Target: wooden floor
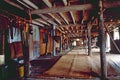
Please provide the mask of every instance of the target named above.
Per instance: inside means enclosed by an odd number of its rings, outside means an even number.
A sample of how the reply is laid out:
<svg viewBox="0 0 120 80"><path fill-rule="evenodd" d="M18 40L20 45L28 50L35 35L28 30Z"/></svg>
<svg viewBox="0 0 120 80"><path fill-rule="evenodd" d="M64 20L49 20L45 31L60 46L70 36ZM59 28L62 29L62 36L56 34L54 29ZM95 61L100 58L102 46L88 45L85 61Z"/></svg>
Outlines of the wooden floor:
<svg viewBox="0 0 120 80"><path fill-rule="evenodd" d="M80 79L93 79L98 80L95 78L100 78L100 60L99 49L92 49L93 56L92 54L91 58L90 56L87 56L87 54L85 50L86 49L84 49L75 48L69 52L65 55L60 58L56 63L56 64L53 65L53 67L46 71L41 75L38 77L42 76L43 77L54 77L58 78L59 76L59 78ZM120 55L118 54L111 54L107 53L107 61L108 77L110 77L119 76L120 74Z"/></svg>

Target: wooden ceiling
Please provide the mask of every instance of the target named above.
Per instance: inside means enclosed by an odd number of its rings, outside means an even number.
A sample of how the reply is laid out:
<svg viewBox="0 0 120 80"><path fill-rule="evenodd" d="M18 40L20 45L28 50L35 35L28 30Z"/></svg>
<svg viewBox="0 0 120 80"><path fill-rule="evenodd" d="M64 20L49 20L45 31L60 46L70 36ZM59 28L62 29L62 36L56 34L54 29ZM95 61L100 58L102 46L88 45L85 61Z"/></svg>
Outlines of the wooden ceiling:
<svg viewBox="0 0 120 80"><path fill-rule="evenodd" d="M70 38L79 38L85 36L85 35L87 32L87 24L90 23L91 23L91 35L93 36L97 36L98 34L98 29L99 11L99 0L3 0L5 1L1 1L1 5L2 3L13 6L14 7L21 12L24 12L25 14L25 16L29 17L29 14L32 16L32 23L34 23L42 27L47 28L51 28L51 26L55 25L57 29L61 31L62 33L66 35ZM110 30L111 30L117 26L117 28L119 24L120 26L120 0L103 0L104 10L104 17L105 25L107 25ZM19 12L15 14L22 15L23 18L24 16L24 14L23 13L19 14ZM4 4L2 8L5 9L4 6ZM114 25L114 27L112 26L109 25ZM29 11L30 13L28 13ZM26 15L27 13L28 15Z"/></svg>

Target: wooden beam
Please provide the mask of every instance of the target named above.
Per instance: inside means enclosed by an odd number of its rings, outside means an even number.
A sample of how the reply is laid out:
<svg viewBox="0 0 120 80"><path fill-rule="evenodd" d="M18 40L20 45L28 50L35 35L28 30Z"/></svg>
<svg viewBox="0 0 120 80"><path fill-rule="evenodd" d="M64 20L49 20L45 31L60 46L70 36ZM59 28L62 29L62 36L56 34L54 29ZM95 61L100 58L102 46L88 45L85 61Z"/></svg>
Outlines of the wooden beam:
<svg viewBox="0 0 120 80"><path fill-rule="evenodd" d="M11 2L13 1L7 0L3 0L9 4L14 6L22 10L23 10L25 9L15 3Z"/></svg>
<svg viewBox="0 0 120 80"><path fill-rule="evenodd" d="M57 27L65 27L68 26L66 27L78 26L84 26L82 27L86 26L82 24L67 24L65 25L60 25Z"/></svg>
<svg viewBox="0 0 120 80"><path fill-rule="evenodd" d="M119 1L114 1L110 2L106 1L103 3L104 8L109 8L116 7L120 7L120 1L118 0Z"/></svg>
<svg viewBox="0 0 120 80"><path fill-rule="evenodd" d="M66 19L64 15L60 12L61 13L59 13L61 17L62 17L67 24L69 24L68 20Z"/></svg>
<svg viewBox="0 0 120 80"><path fill-rule="evenodd" d="M66 12L70 11L79 10L79 11L82 10L87 10L92 9L93 5L92 7L92 4L85 4L81 5L73 5L61 7L55 7L51 8L41 9L31 11L31 14L42 14L53 13Z"/></svg>
<svg viewBox="0 0 120 80"><path fill-rule="evenodd" d="M74 16L72 11L70 11L70 14L72 18L74 24L76 24Z"/></svg>
<svg viewBox="0 0 120 80"><path fill-rule="evenodd" d="M41 0L50 8L52 8L52 2L51 4L49 0ZM54 19L60 24L62 24L52 13L48 13L48 15L49 15Z"/></svg>
<svg viewBox="0 0 120 80"><path fill-rule="evenodd" d="M106 57L105 46L106 40L105 42L105 37L104 24L103 10L103 0L99 0L100 13L99 26L99 31L100 37L101 41L100 39L101 43L100 41L101 44L100 49L100 53L101 67L101 80L106 80L107 78L107 68Z"/></svg>
<svg viewBox="0 0 120 80"><path fill-rule="evenodd" d="M58 25L56 23L47 17L41 14L38 14L38 16L39 16L50 23L54 25Z"/></svg>
<svg viewBox="0 0 120 80"><path fill-rule="evenodd" d="M52 5L49 0L42 0L50 9L52 6ZM48 15L49 15L54 19L60 24L62 23L51 13L48 13Z"/></svg>
<svg viewBox="0 0 120 80"><path fill-rule="evenodd" d="M42 19L38 18L39 19L34 19L37 21L46 25L50 26L50 24Z"/></svg>
<svg viewBox="0 0 120 80"><path fill-rule="evenodd" d="M24 2L35 9L39 9L38 6L37 6L29 0L23 0Z"/></svg>
<svg viewBox="0 0 120 80"><path fill-rule="evenodd" d="M57 7L42 9L34 10L30 13L35 14L44 14L47 13L45 14L49 13L53 13L66 12L77 10L79 11L84 10L89 10L93 8L92 4L88 3L88 4L77 5L73 5L62 7ZM120 5L120 1L114 1L112 2L104 2L103 6L106 8L119 7ZM50 4L49 6L51 6ZM43 0L43 1L44 1L45 0Z"/></svg>
<svg viewBox="0 0 120 80"><path fill-rule="evenodd" d="M52 6L52 5L49 0L42 0L47 6L51 8Z"/></svg>
<svg viewBox="0 0 120 80"><path fill-rule="evenodd" d="M45 26L46 25L37 20L32 21L34 22L34 21Z"/></svg>
<svg viewBox="0 0 120 80"><path fill-rule="evenodd" d="M37 22L38 21L32 20L32 23L40 26L44 27L44 25Z"/></svg>
<svg viewBox="0 0 120 80"><path fill-rule="evenodd" d="M50 13L47 14L49 15L54 19L61 25L63 24L52 14Z"/></svg>
<svg viewBox="0 0 120 80"><path fill-rule="evenodd" d="M69 5L68 4L67 0L62 0L65 6ZM61 16L67 24L69 24L68 20L67 22L63 15L60 14Z"/></svg>
<svg viewBox="0 0 120 80"><path fill-rule="evenodd" d="M65 6L69 5L68 4L67 0L62 0Z"/></svg>
<svg viewBox="0 0 120 80"><path fill-rule="evenodd" d="M31 9L31 10L33 9L26 4L20 0L17 0L19 3L23 5L29 9Z"/></svg>
<svg viewBox="0 0 120 80"><path fill-rule="evenodd" d="M75 20L74 15L72 11L70 11L70 14L73 22L75 25ZM68 0L63 0L64 2L65 7L66 5L67 4L70 6L70 3L67 3L67 1Z"/></svg>

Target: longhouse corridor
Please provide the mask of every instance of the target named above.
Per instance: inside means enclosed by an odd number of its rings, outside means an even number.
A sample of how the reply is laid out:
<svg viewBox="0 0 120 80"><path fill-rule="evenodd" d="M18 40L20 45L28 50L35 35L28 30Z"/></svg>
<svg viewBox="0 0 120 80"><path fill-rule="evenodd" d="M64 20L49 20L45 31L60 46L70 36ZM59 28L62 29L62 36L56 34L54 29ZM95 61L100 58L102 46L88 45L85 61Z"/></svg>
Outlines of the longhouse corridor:
<svg viewBox="0 0 120 80"><path fill-rule="evenodd" d="M36 74L38 75L33 74L31 78L28 78L28 80L35 79L39 79L37 80L41 79L50 80L48 79L53 80L62 79L69 80L77 80L75 79L82 80L100 80L100 74L101 76L100 69L100 57L99 48L93 48L92 51L92 56L88 56L88 54L87 54L85 49L83 49L80 47L76 47L72 49L72 50L65 54L60 57L60 59L51 67L47 70L45 71L41 74ZM120 56L119 54L115 54L107 53L107 63L108 79L111 80L119 80L120 70Z"/></svg>
<svg viewBox="0 0 120 80"><path fill-rule="evenodd" d="M120 0L0 0L0 80L120 80Z"/></svg>

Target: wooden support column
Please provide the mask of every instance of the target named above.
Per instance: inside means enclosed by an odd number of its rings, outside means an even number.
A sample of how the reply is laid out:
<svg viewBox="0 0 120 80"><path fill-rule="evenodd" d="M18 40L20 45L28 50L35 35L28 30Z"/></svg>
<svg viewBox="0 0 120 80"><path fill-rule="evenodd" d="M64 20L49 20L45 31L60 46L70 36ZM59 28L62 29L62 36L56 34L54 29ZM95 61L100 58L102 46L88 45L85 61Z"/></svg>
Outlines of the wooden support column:
<svg viewBox="0 0 120 80"><path fill-rule="evenodd" d="M88 35L88 56L91 56L92 55L91 50L91 30L90 25L87 25Z"/></svg>
<svg viewBox="0 0 120 80"><path fill-rule="evenodd" d="M87 38L88 40L87 35L87 29L85 32L85 42L84 40L85 44L85 51L87 54L87 40L88 42Z"/></svg>
<svg viewBox="0 0 120 80"><path fill-rule="evenodd" d="M54 38L53 41L53 55L56 56L56 42ZM55 38L55 27L57 26L53 25L53 35Z"/></svg>
<svg viewBox="0 0 120 80"><path fill-rule="evenodd" d="M69 49L69 39L67 37L67 49Z"/></svg>
<svg viewBox="0 0 120 80"><path fill-rule="evenodd" d="M24 30L21 29L21 34L22 46L24 58L24 76L26 79L29 75L29 63L30 65L29 58L29 44L28 46L29 33Z"/></svg>
<svg viewBox="0 0 120 80"><path fill-rule="evenodd" d="M29 54L30 52L29 57L31 59L34 57L33 52L33 44L34 46L33 41L33 35L31 34L29 34Z"/></svg>
<svg viewBox="0 0 120 80"><path fill-rule="evenodd" d="M60 52L62 52L62 36L61 34L60 41Z"/></svg>
<svg viewBox="0 0 120 80"><path fill-rule="evenodd" d="M100 53L101 67L101 80L106 80L107 76L107 67L106 58L105 45L105 41L106 43L105 38L104 24L103 11L103 0L99 0L100 14L99 24L99 28L100 40L101 38L100 43L101 43L100 48Z"/></svg>

